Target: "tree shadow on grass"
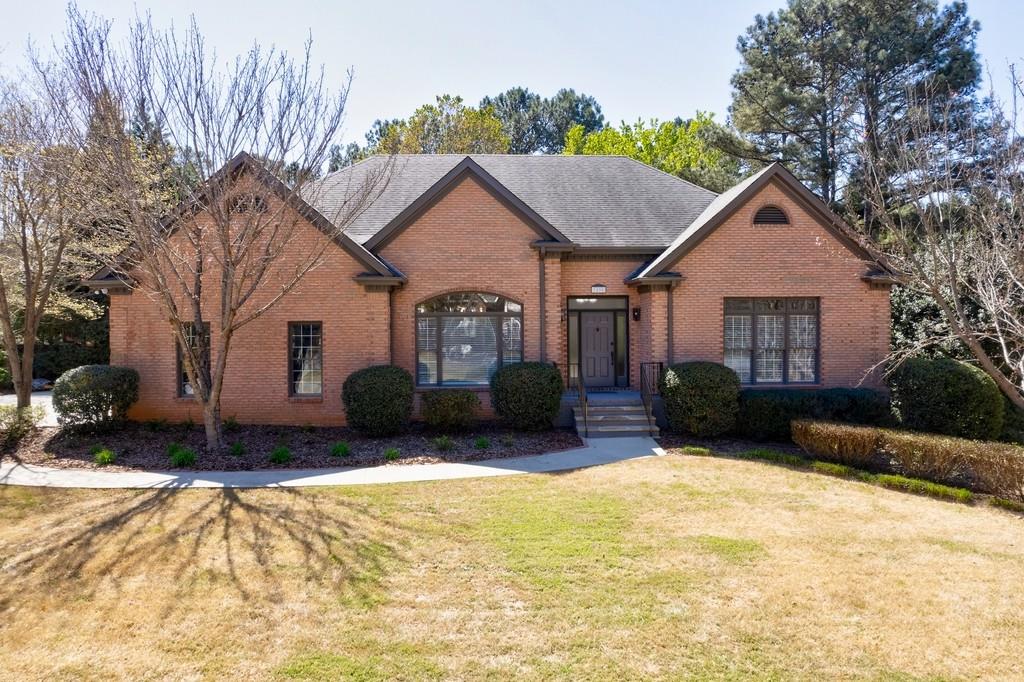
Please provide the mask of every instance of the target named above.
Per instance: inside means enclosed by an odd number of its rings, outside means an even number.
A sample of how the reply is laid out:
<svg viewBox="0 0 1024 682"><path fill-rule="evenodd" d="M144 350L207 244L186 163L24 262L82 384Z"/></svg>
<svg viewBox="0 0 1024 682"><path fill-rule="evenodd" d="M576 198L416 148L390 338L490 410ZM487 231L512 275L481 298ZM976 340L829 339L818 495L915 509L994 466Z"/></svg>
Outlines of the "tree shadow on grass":
<svg viewBox="0 0 1024 682"><path fill-rule="evenodd" d="M37 491L43 501L15 522L35 530L0 541L0 569L5 577L0 592L0 611L12 616L47 599L92 600L98 596L113 609L123 593L138 598L140 581L155 592L146 608L157 609L161 617L170 617L177 609L190 609L213 587L221 597L248 603L277 602L289 599L297 585L316 585L342 600L361 604L376 603L389 570L401 564L407 530L378 506L378 498L339 495L327 490L261 489L178 490L163 488L140 491Z"/></svg>

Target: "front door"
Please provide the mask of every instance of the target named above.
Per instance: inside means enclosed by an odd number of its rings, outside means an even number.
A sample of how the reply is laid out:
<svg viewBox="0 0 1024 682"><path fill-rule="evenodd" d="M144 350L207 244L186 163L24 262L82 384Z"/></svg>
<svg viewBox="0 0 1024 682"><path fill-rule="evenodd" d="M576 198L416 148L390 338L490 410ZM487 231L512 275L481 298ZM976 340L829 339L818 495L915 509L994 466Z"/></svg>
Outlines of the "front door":
<svg viewBox="0 0 1024 682"><path fill-rule="evenodd" d="M614 312L585 311L580 313L581 359L583 378L587 387L615 386L614 362L615 355Z"/></svg>

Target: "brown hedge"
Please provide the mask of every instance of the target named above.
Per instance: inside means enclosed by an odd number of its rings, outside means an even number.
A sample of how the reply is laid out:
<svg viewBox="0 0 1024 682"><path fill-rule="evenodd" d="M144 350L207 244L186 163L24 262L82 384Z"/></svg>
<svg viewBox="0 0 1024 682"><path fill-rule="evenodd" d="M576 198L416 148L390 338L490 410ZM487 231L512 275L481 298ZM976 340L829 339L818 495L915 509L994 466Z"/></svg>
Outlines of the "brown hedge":
<svg viewBox="0 0 1024 682"><path fill-rule="evenodd" d="M1014 500L1024 501L1024 448L1000 442L977 441L938 435L813 420L795 420L792 427L793 440L806 451L824 459L852 466L868 467L874 462L888 462L888 467L905 475L945 484L961 485L966 483L975 490Z"/></svg>

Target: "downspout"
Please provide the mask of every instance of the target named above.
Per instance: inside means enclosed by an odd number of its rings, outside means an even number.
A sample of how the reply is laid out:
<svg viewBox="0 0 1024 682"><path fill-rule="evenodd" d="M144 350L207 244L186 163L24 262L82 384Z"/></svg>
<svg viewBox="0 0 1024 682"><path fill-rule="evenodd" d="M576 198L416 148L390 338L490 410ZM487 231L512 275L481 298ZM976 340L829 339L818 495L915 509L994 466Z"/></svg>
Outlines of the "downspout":
<svg viewBox="0 0 1024 682"><path fill-rule="evenodd" d="M542 246L539 250L539 294L540 298L539 305L539 314L540 312L539 327L540 336L539 349L540 361L545 362L546 358L545 323L546 312L545 307L546 294L545 289L545 265L546 251Z"/></svg>

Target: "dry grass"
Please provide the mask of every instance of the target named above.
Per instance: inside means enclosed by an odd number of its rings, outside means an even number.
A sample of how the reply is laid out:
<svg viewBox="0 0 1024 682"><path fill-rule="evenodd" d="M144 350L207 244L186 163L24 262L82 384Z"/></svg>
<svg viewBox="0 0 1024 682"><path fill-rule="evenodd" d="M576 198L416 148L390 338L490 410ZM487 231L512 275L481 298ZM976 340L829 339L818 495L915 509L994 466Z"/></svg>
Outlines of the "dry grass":
<svg viewBox="0 0 1024 682"><path fill-rule="evenodd" d="M0 674L6 679L501 679L856 678L877 679L1018 678L1024 675L1020 649L1024 628L1024 519L1009 512L940 502L864 484L745 461L673 455L559 475L336 489L232 491L70 491L0 488Z"/></svg>

